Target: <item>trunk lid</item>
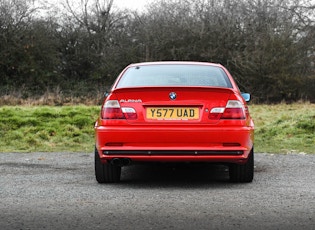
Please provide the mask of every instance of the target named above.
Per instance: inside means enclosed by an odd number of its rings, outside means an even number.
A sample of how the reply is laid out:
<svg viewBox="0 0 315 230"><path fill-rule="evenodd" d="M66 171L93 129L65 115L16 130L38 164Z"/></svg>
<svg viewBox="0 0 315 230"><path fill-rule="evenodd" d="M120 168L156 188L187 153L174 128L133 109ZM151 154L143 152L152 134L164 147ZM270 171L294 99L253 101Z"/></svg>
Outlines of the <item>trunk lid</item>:
<svg viewBox="0 0 315 230"><path fill-rule="evenodd" d="M160 124L169 123L179 124L186 123L214 123L219 121L214 119L210 121L208 117L212 108L225 107L230 97L235 94L233 90L229 88L190 87L141 87L137 88L120 88L112 91L112 95L119 103L122 109L127 108L133 108L137 115L136 119L127 119L129 123L140 124L148 123L149 124L156 123Z"/></svg>

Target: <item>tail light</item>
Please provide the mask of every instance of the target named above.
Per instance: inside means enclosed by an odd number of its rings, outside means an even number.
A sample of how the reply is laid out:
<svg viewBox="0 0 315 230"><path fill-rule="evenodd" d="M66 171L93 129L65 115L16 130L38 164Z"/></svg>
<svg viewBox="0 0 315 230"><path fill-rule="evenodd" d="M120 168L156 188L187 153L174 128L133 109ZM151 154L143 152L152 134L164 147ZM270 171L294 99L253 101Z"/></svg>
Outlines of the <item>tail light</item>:
<svg viewBox="0 0 315 230"><path fill-rule="evenodd" d="M103 106L101 116L102 114L102 119L137 119L137 114L134 108L124 107L122 108L117 100L107 100Z"/></svg>
<svg viewBox="0 0 315 230"><path fill-rule="evenodd" d="M128 107L124 107L123 106L122 111L125 116L127 120L133 120L137 119L137 114L134 108Z"/></svg>
<svg viewBox="0 0 315 230"><path fill-rule="evenodd" d="M221 107L212 108L209 114L209 118L210 120L229 119L245 119L245 110L244 106L240 101L236 100L229 100L225 108Z"/></svg>
<svg viewBox="0 0 315 230"><path fill-rule="evenodd" d="M212 108L209 114L209 119L212 120L219 120L221 117L225 109L226 108L218 107L216 108Z"/></svg>
<svg viewBox="0 0 315 230"><path fill-rule="evenodd" d="M229 100L227 104L223 114L221 118L222 119L245 119L245 110L244 106L240 101L236 100Z"/></svg>
<svg viewBox="0 0 315 230"><path fill-rule="evenodd" d="M125 117L120 107L120 105L118 101L116 100L107 100L103 106L102 111L102 118L105 119L125 119Z"/></svg>

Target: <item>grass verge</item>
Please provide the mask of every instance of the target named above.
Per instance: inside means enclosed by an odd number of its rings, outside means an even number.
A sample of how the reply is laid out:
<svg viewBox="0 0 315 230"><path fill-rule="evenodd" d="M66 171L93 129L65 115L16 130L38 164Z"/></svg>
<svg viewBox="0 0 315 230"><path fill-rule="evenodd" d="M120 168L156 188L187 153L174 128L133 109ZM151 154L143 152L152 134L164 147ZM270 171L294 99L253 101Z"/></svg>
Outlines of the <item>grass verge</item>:
<svg viewBox="0 0 315 230"><path fill-rule="evenodd" d="M250 111L255 123L255 152L281 153L315 153L315 104L305 103L294 103L292 104L260 105L250 105Z"/></svg>
<svg viewBox="0 0 315 230"><path fill-rule="evenodd" d="M22 152L41 151L46 152L57 151L66 152L64 151L85 152L91 152L93 148L94 137L93 126L99 111L99 106L77 106L64 106L60 107L46 106L5 106L0 108L0 152Z"/></svg>
<svg viewBox="0 0 315 230"><path fill-rule="evenodd" d="M93 126L99 112L100 106L92 106L77 105L73 106L6 106L0 107L0 152L30 152L34 151L45 152L92 152L94 147L94 133ZM305 103L293 103L295 104L259 105L250 105L250 111L255 123L255 152L284 153L315 153L315 104Z"/></svg>

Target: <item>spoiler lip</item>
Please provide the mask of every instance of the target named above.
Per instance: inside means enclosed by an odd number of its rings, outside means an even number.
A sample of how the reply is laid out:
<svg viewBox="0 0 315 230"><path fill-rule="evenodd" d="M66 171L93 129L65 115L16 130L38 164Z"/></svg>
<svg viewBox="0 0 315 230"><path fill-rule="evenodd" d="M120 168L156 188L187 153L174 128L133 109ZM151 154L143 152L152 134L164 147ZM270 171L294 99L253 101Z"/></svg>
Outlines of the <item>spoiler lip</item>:
<svg viewBox="0 0 315 230"><path fill-rule="evenodd" d="M140 90L149 91L161 90L170 91L174 91L179 90L186 91L190 89L198 89L204 91L218 92L227 93L236 93L236 90L232 88L219 87L207 86L143 86L139 87L132 87L116 88L112 89L111 93L131 92L142 91Z"/></svg>

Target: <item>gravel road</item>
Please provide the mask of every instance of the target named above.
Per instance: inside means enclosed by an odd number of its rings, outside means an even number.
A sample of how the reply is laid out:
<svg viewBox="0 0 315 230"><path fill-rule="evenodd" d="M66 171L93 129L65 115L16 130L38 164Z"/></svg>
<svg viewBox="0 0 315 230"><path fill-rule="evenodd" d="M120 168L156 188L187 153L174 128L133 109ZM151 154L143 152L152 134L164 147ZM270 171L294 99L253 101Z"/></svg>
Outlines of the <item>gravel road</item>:
<svg viewBox="0 0 315 230"><path fill-rule="evenodd" d="M281 229L285 230L298 229L315 229L315 155L291 154L287 155L265 154L255 154L255 178L252 184L235 184L228 182L228 173L226 167L215 165L171 165L149 166L137 165L124 168L122 172L122 182L118 184L98 184L94 177L94 161L92 153L0 153L0 229L147 229L265 229Z"/></svg>

